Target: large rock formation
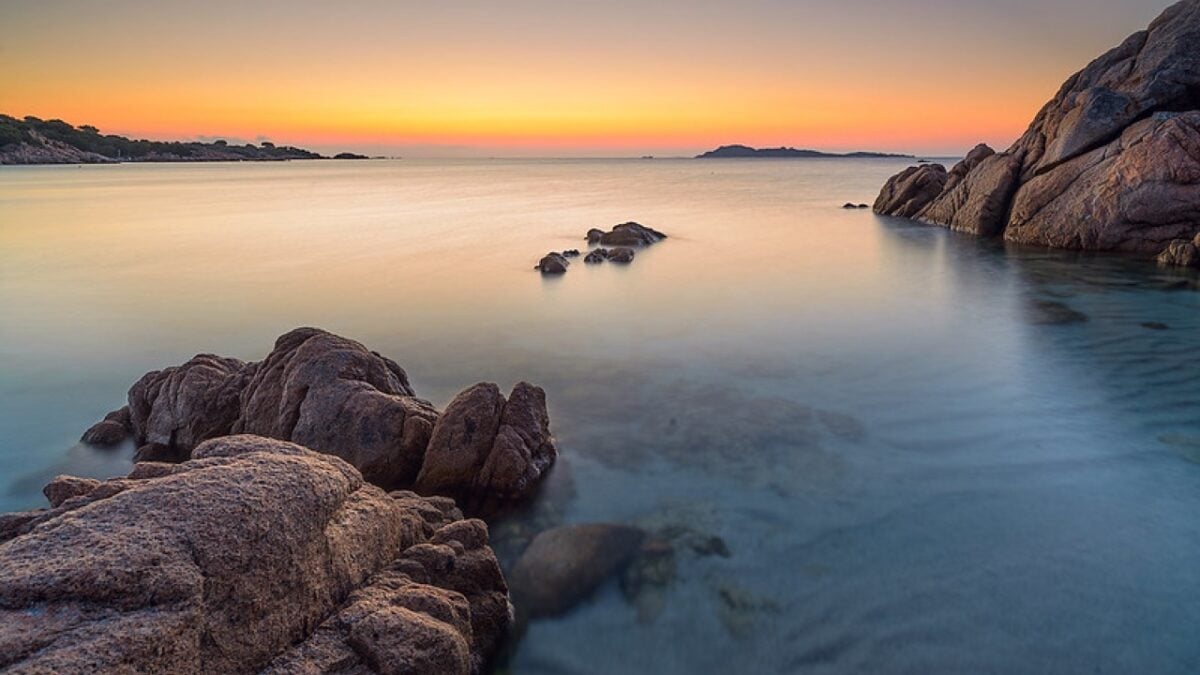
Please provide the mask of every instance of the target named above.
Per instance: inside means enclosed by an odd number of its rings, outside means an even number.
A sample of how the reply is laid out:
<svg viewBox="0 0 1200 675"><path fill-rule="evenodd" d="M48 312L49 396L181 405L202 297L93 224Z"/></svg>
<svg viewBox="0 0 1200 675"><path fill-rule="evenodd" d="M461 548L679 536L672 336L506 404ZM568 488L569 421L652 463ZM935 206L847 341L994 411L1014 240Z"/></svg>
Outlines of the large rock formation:
<svg viewBox="0 0 1200 675"><path fill-rule="evenodd" d="M4 516L0 529L0 667L10 673L96 672L251 673L343 672L352 673L480 673L511 620L506 586L481 521L464 520L448 499L425 500L410 493L387 494L368 483L345 461L288 443L252 436L231 436L200 444L183 465L139 464L130 477L103 482L56 479L56 506L48 510Z"/></svg>
<svg viewBox="0 0 1200 675"><path fill-rule="evenodd" d="M182 365L148 373L130 388L128 417L114 412L107 421L127 425L139 446L138 461L186 461L201 442L230 434L254 434L291 442L344 459L359 470L368 481L388 489L412 487L422 469L439 414L429 402L417 398L401 366L354 341L314 328L299 328L280 337L265 360L254 363L202 354ZM530 447L497 439L496 461L473 468L490 471L487 476L459 476L460 497L471 503L494 503L499 499L517 499L529 493L556 455L549 431L543 391L523 383L513 391L524 414L505 417L514 437L528 440ZM438 457L460 449L442 443L433 450ZM524 469L514 457L524 457Z"/></svg>
<svg viewBox="0 0 1200 675"><path fill-rule="evenodd" d="M932 194L941 174L934 167L914 167L890 179L874 207L879 214L913 218L984 236L1000 236L1012 242L1065 248L1159 254L1175 240L1191 240L1200 230L1200 0L1185 0L1167 9L1147 30L1135 34L1069 79L1014 145L999 155L981 147L948 173L936 194Z"/></svg>

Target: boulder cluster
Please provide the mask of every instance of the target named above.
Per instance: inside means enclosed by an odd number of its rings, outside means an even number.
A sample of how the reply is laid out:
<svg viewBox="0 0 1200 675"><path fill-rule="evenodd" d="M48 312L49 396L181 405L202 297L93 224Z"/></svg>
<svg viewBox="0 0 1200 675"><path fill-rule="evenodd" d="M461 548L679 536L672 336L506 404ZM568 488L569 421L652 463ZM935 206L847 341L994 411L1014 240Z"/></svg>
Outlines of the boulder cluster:
<svg viewBox="0 0 1200 675"><path fill-rule="evenodd" d="M1170 7L1144 31L1135 34L1070 78L1044 107L1021 138L1003 153L981 144L949 171L936 163L912 167L888 180L874 206L876 213L914 219L986 237L1000 237L1015 243L1084 250L1119 251L1159 258L1165 263L1191 259L1188 252L1200 230L1200 0L1185 0Z"/></svg>
<svg viewBox="0 0 1200 675"><path fill-rule="evenodd" d="M367 481L388 490L409 489L455 497L471 512L480 515L527 498L556 459L543 389L519 382L506 400L495 384L476 384L453 400L444 413L416 395L400 365L354 341L316 328L300 328L281 336L265 359L255 363L203 353L178 366L148 373L130 387L127 406L108 415L83 435L85 443L113 444L131 435L137 446L136 461L185 462L202 442L234 434L250 434L286 441L341 458L357 469Z"/></svg>
<svg viewBox="0 0 1200 675"><path fill-rule="evenodd" d="M506 583L488 542L488 527L480 520L466 520L451 499L380 490L340 458L262 436L233 435L200 442L183 463L138 462L128 477L102 481L60 477L46 487L50 509L0 516L0 670L15 673L119 672L224 673L453 673L465 675L485 672L513 618Z"/></svg>
<svg viewBox="0 0 1200 675"><path fill-rule="evenodd" d="M598 264L606 261L624 264L631 263L635 256L635 248L651 245L667 238L666 234L634 222L627 222L613 227L609 232L594 228L588 231L585 238L590 246L594 247L583 257L586 264ZM570 259L581 255L577 249L560 252L550 252L534 267L544 275L560 275L566 272L570 264Z"/></svg>

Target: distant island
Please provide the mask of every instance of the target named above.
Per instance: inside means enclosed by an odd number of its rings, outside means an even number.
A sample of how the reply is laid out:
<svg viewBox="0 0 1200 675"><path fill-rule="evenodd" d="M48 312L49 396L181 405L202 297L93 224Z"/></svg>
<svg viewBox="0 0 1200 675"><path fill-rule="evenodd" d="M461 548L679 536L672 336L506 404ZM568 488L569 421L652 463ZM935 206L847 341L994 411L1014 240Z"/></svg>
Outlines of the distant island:
<svg viewBox="0 0 1200 675"><path fill-rule="evenodd" d="M751 158L897 158L912 159L913 155L879 153L871 152L856 152L843 154L827 153L811 150L786 147L758 149L743 145L726 145L697 156L696 159Z"/></svg>
<svg viewBox="0 0 1200 675"><path fill-rule="evenodd" d="M326 159L318 153L290 146L277 146L267 141L259 144L232 145L222 139L209 142L167 142L144 140L132 140L123 136L102 134L95 126L83 125L76 127L59 119L45 120L30 116L19 119L0 113L0 164L97 164L123 162L271 161L280 161L298 159Z"/></svg>

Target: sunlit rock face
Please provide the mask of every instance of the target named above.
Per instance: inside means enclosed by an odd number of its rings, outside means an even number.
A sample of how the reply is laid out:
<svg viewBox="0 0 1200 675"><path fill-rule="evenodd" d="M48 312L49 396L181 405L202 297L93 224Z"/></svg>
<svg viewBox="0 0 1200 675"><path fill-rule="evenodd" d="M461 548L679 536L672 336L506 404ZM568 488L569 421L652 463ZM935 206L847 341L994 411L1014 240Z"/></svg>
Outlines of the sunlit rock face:
<svg viewBox="0 0 1200 675"><path fill-rule="evenodd" d="M1004 153L992 154L978 148L950 172L938 195L903 202L893 197L913 183L915 168L891 178L874 207L879 214L913 218L983 236L1002 236L1010 242L1072 249L1122 251L1156 256L1176 240L1191 240L1200 230L1200 0L1185 0L1167 9L1148 29L1135 34L1070 78L1039 113L1023 136Z"/></svg>
<svg viewBox="0 0 1200 675"><path fill-rule="evenodd" d="M364 481L358 471L340 459L277 440L241 434L201 443L182 464L140 463L129 477L100 482L61 477L46 488L53 508L4 516L0 525L0 668L8 672L162 672L183 673L408 672L475 673L482 672L511 621L507 590L482 521L465 520L450 500L386 492Z"/></svg>

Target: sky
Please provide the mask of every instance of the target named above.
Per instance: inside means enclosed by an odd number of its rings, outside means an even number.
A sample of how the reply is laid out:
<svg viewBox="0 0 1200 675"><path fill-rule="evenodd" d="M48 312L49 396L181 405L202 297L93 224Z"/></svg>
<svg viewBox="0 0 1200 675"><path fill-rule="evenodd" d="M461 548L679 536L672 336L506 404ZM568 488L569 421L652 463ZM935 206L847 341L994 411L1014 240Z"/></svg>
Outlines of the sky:
<svg viewBox="0 0 1200 675"><path fill-rule="evenodd" d="M0 6L0 113L96 125L104 132L164 140L224 139L298 145L326 152L353 151L392 156L686 156L724 144L803 147L831 151L871 150L954 156L982 141L1003 148L1011 143L1069 75L1152 20L1171 0L606 0L286 0L175 2L164 0L4 0Z"/></svg>

